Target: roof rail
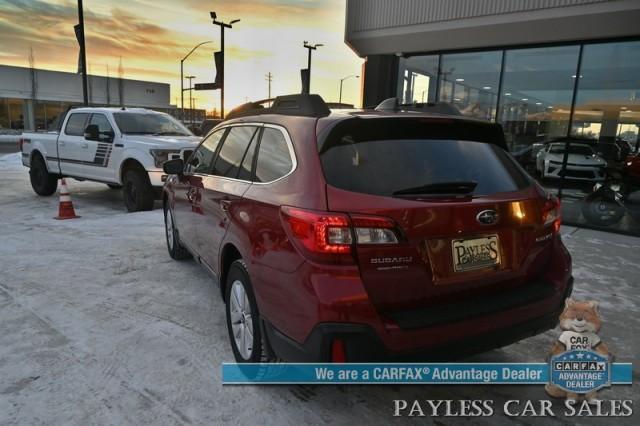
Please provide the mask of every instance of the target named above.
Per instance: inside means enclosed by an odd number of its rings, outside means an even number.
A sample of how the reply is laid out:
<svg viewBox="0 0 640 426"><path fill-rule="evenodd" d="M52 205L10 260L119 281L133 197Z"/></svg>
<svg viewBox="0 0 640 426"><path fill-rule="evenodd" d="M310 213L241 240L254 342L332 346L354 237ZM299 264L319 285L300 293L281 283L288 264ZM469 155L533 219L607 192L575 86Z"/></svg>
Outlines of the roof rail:
<svg viewBox="0 0 640 426"><path fill-rule="evenodd" d="M258 101L246 103L235 108L226 115L225 119L231 119L246 116L268 114L275 114L296 116L317 117L323 117L329 115L330 111L327 105L319 95L315 94L296 94L292 95L279 96L274 99L266 99ZM264 106L272 101L271 107Z"/></svg>
<svg viewBox="0 0 640 426"><path fill-rule="evenodd" d="M462 115L458 109L453 105L449 103L443 102L431 103L433 102L421 103L399 104L398 100L395 96L384 100L374 108L377 111L415 111L447 115Z"/></svg>

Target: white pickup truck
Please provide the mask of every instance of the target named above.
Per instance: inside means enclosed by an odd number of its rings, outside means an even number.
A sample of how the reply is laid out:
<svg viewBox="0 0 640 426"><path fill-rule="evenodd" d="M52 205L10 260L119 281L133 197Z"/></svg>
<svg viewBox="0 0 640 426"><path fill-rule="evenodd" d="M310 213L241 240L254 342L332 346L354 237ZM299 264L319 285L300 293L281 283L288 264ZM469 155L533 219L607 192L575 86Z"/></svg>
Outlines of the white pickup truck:
<svg viewBox="0 0 640 426"><path fill-rule="evenodd" d="M84 107L69 110L59 126L59 131L46 133L23 133L21 143L23 165L30 168L30 179L32 187L38 195L49 196L56 192L58 178L65 177L106 183L112 189L123 189L124 202L128 211L152 210L155 198L166 178L161 166L166 160L177 158L187 159L200 140L177 120L167 114L145 109L133 108L104 108Z"/></svg>

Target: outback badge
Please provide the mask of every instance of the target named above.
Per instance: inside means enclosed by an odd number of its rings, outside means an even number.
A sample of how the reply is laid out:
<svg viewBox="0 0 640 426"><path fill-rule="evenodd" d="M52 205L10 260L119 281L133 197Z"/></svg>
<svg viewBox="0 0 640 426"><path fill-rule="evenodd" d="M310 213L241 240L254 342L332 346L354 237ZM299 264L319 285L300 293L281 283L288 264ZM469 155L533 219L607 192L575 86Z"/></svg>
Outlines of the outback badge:
<svg viewBox="0 0 640 426"><path fill-rule="evenodd" d="M494 210L483 210L477 214L476 219L479 223L486 225L489 225L497 223L498 219L498 213Z"/></svg>

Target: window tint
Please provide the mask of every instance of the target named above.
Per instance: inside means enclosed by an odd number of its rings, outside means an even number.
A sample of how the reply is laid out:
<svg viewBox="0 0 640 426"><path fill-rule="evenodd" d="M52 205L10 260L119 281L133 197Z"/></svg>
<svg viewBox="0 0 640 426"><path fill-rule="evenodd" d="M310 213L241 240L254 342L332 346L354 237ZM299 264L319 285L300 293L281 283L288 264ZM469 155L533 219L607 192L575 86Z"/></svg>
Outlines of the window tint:
<svg viewBox="0 0 640 426"><path fill-rule="evenodd" d="M88 113L74 113L76 114L71 114L67 122L65 129L65 134L69 135L78 136L84 136L85 124L87 119Z"/></svg>
<svg viewBox="0 0 640 426"><path fill-rule="evenodd" d="M256 132L258 128L251 126L238 126L231 128L224 142L216 159L212 174L232 178L237 178L241 164Z"/></svg>
<svg viewBox="0 0 640 426"><path fill-rule="evenodd" d="M207 137L190 157L186 169L186 173L193 174L198 173L205 174L209 174L211 171L215 153L219 143L225 132L225 130L220 130L213 133Z"/></svg>
<svg viewBox="0 0 640 426"><path fill-rule="evenodd" d="M282 177L291 171L293 163L286 141L282 132L276 129L265 127L260 145L256 169L256 182L270 182Z"/></svg>
<svg viewBox="0 0 640 426"><path fill-rule="evenodd" d="M92 114L89 124L97 125L100 133L100 140L107 139L109 138L105 133L114 132L106 116L102 114Z"/></svg>
<svg viewBox="0 0 640 426"><path fill-rule="evenodd" d="M431 184L470 181L477 183L473 195L484 195L517 190L528 186L529 180L503 149L491 143L468 140L455 133L465 126L474 124L455 123L439 125L435 123L423 124L418 120L383 119L379 120L355 120L337 125L321 148L321 161L327 182L336 187L351 191L386 196L390 196L397 191ZM476 136L480 139L481 133L478 128Z"/></svg>
<svg viewBox="0 0 640 426"><path fill-rule="evenodd" d="M237 178L240 179L250 181L252 180L252 174L253 160L255 156L256 147L259 136L260 131L259 130L255 132L250 145L247 150L238 174Z"/></svg>

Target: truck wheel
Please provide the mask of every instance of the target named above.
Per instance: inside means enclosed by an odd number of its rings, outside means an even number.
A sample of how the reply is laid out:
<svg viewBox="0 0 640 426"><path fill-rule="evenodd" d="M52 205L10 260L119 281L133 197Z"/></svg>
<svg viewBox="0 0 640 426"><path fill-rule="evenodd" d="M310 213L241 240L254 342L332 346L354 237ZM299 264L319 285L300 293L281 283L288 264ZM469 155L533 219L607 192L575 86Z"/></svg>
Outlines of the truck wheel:
<svg viewBox="0 0 640 426"><path fill-rule="evenodd" d="M123 195L126 208L129 212L144 211L152 210L154 205L154 192L153 188L150 184L146 172L141 170L130 170L125 173L123 181Z"/></svg>
<svg viewBox="0 0 640 426"><path fill-rule="evenodd" d="M117 190L122 189L122 186L117 184L107 184L108 187L113 190Z"/></svg>
<svg viewBox="0 0 640 426"><path fill-rule="evenodd" d="M58 179L56 175L53 175L48 172L46 165L42 156L38 154L33 156L29 172L31 185L35 193L41 196L50 196L56 192Z"/></svg>
<svg viewBox="0 0 640 426"><path fill-rule="evenodd" d="M167 246L171 258L175 260L183 260L191 257L191 256L187 249L181 245L175 225L172 213L169 207L165 204L164 211L164 216Z"/></svg>
<svg viewBox="0 0 640 426"><path fill-rule="evenodd" d="M272 361L268 351L266 341L262 334L262 330L260 326L260 317L246 265L243 260L236 260L230 266L226 282L226 314L227 326L234 356L238 363L257 362L268 362Z"/></svg>

